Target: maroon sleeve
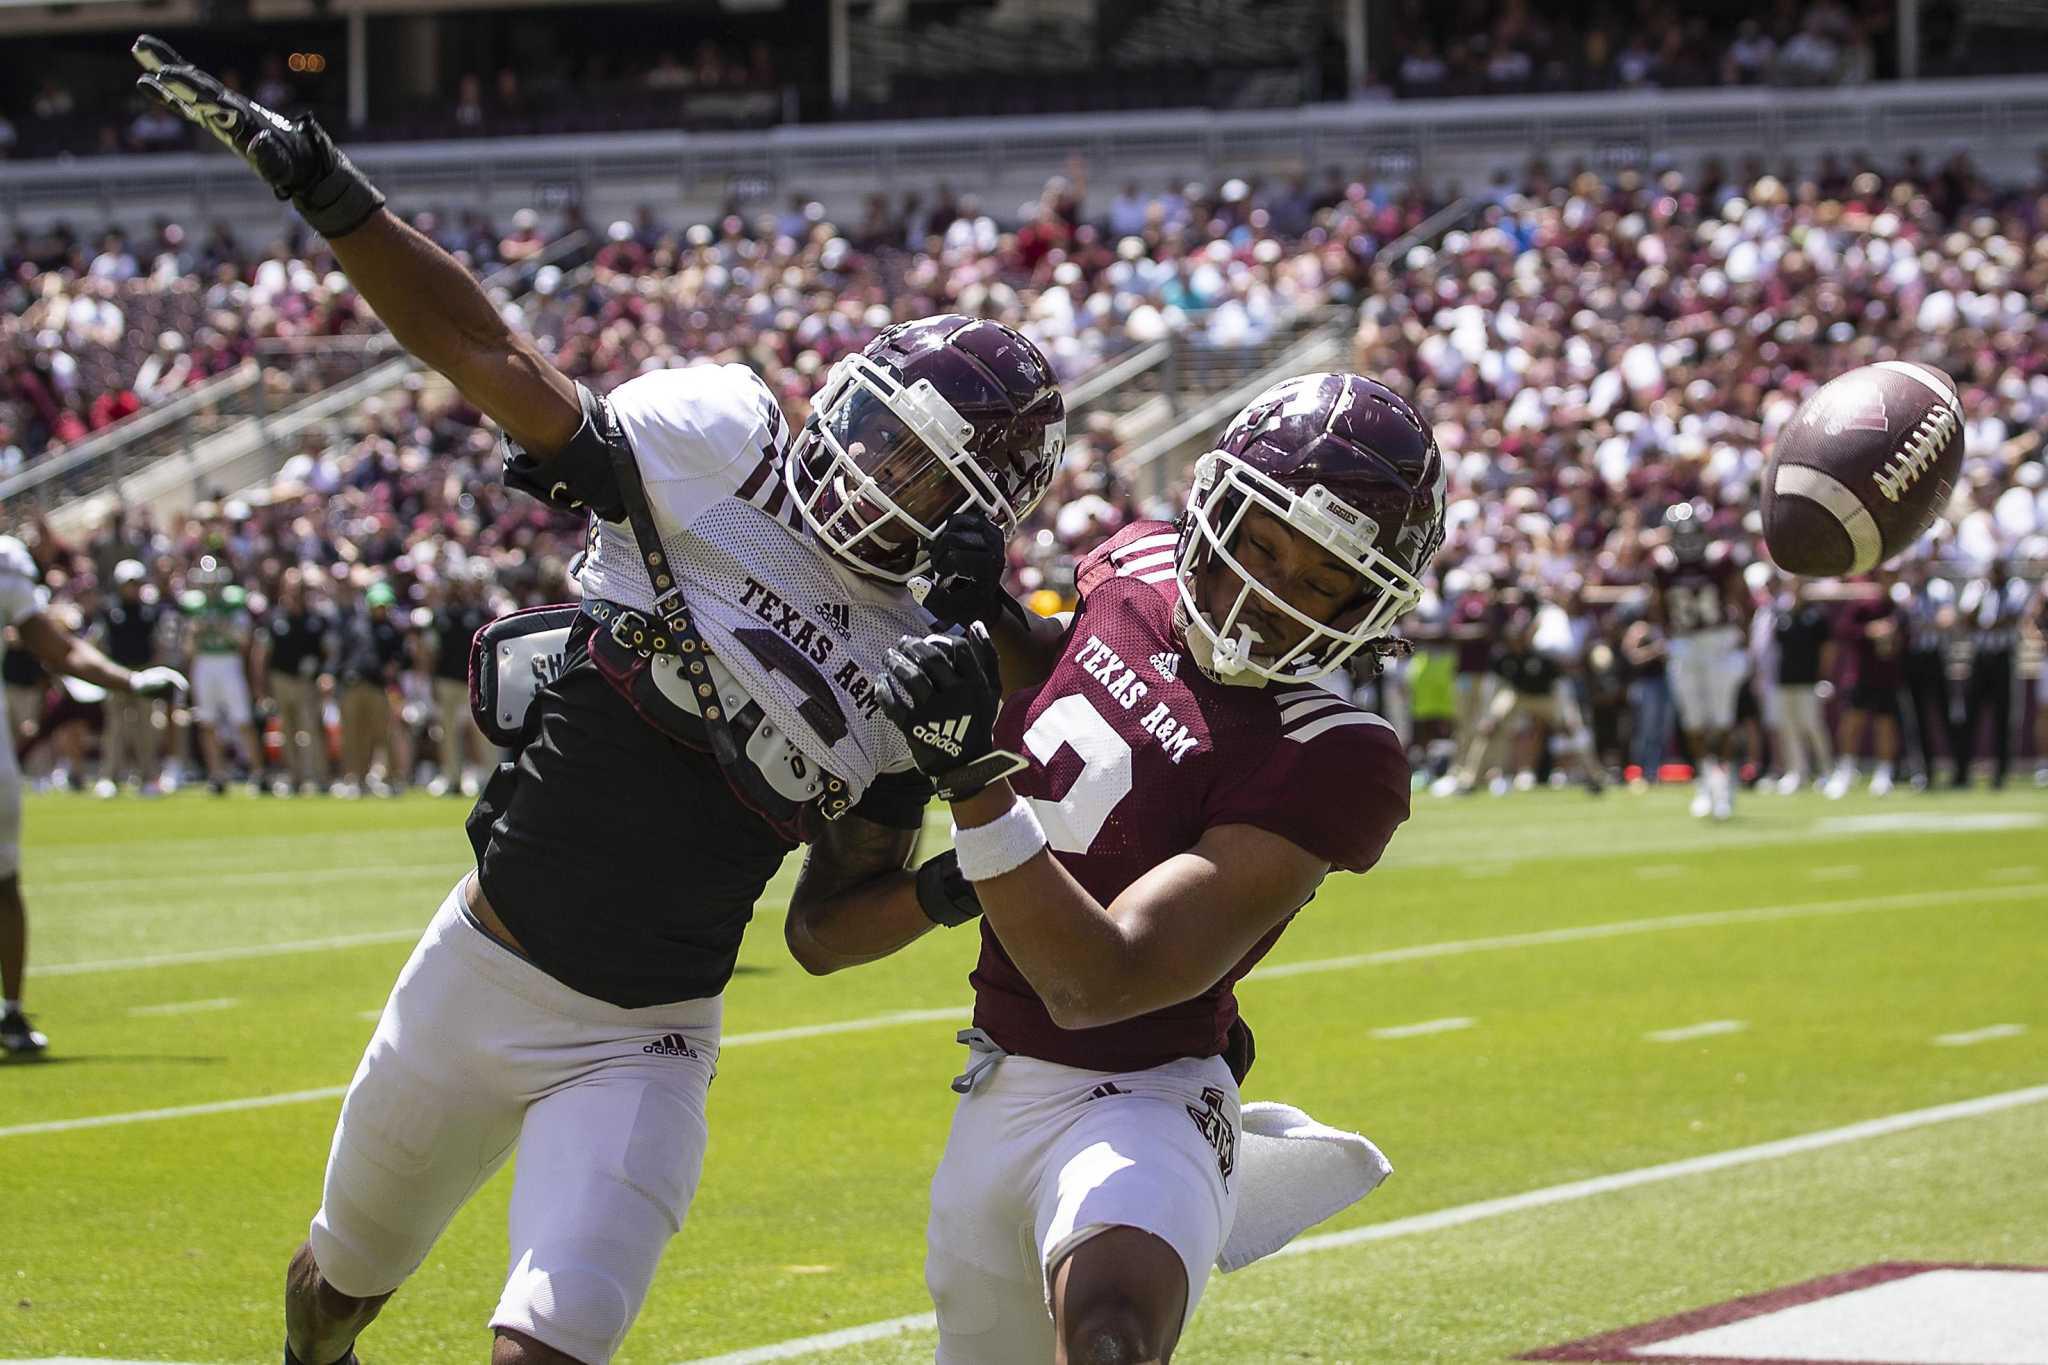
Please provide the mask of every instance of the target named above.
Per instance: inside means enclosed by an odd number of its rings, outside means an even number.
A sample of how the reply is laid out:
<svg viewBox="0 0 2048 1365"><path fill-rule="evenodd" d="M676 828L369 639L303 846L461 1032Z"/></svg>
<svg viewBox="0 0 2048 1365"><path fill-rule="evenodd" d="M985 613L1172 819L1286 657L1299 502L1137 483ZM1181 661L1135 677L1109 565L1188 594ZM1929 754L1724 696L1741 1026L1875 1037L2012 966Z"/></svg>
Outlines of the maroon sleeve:
<svg viewBox="0 0 2048 1365"><path fill-rule="evenodd" d="M1326 715L1296 728L1297 738L1277 735L1263 763L1241 780L1225 782L1209 800L1205 825L1248 824L1281 836L1340 870L1364 873L1377 863L1397 828L1409 815L1410 768L1397 737L1385 721L1348 707L1339 717Z"/></svg>
<svg viewBox="0 0 2048 1365"><path fill-rule="evenodd" d="M1168 522L1138 521L1127 525L1082 558L1076 566L1076 594L1084 599L1093 588L1117 575L1119 561L1154 560L1161 549L1168 547L1174 536L1174 527Z"/></svg>

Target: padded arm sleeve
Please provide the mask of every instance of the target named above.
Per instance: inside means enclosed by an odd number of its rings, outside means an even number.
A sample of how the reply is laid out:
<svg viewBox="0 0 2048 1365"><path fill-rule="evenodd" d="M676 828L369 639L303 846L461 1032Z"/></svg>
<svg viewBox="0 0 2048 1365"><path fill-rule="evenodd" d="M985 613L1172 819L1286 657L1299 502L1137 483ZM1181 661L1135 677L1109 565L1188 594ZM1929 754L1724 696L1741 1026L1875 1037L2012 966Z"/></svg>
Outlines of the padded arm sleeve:
<svg viewBox="0 0 2048 1365"><path fill-rule="evenodd" d="M501 439L505 483L568 512L591 512L607 522L623 522L628 514L613 472L611 450L615 447L632 459L632 450L608 402L580 383L576 385L584 421L562 450L547 460L537 459L507 435Z"/></svg>

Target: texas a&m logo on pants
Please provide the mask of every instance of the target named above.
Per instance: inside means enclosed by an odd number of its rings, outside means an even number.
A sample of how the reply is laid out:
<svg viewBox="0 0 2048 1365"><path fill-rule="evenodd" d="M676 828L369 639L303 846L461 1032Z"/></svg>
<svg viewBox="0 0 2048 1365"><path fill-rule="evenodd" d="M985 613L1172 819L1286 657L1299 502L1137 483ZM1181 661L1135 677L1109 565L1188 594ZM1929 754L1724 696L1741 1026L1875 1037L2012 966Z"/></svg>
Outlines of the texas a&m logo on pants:
<svg viewBox="0 0 2048 1365"><path fill-rule="evenodd" d="M1206 1108L1199 1109L1192 1105L1185 1105L1186 1111L1205 1139L1217 1153L1219 1172L1226 1184L1234 1168L1236 1134L1233 1124L1223 1111L1224 1095L1218 1087L1205 1087L1201 1097Z"/></svg>

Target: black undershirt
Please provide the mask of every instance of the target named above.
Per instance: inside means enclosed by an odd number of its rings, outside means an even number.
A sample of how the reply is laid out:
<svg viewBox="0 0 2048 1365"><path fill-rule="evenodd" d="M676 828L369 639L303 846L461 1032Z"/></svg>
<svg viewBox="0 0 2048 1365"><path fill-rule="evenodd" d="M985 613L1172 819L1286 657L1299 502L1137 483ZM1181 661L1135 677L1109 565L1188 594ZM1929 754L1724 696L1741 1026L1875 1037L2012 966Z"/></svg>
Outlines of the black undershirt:
<svg viewBox="0 0 2048 1365"><path fill-rule="evenodd" d="M711 755L656 731L587 663L578 638L562 675L542 689L534 704L535 730L514 764L502 765L469 818L481 887L494 911L537 966L576 991L627 1009L719 995L727 984L756 902L794 844L736 797ZM854 809L859 817L900 828L918 828L929 786L910 773L910 782L882 776Z"/></svg>

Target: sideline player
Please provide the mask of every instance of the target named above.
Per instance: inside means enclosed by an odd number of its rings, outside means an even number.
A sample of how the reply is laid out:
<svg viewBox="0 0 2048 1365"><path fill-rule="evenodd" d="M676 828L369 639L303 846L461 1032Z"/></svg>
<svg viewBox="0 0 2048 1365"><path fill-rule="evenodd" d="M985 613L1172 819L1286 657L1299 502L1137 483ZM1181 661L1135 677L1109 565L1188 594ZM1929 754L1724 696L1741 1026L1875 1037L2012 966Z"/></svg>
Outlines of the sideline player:
<svg viewBox="0 0 2048 1365"><path fill-rule="evenodd" d="M1649 616L1667 637L1667 664L1679 722L1700 773L1690 812L1696 817L1729 818L1733 808L1732 742L1739 692L1746 677L1750 595L1726 545L1711 539L1703 513L1690 503L1678 503L1665 512L1666 543L1654 550Z"/></svg>
<svg viewBox="0 0 2048 1365"><path fill-rule="evenodd" d="M1034 651L1006 648L1004 662L1026 685L999 707L994 653L981 636L906 639L890 668L888 706L954 811L958 865L986 912L975 989L976 1050L933 1190L926 1277L939 1315L939 1365L1044 1365L1049 1362L1168 1360L1236 1216L1240 1078L1251 1057L1233 990L1333 870L1368 871L1409 811L1409 764L1390 725L1320 688L1315 679L1377 642L1421 594L1419 576L1442 541L1444 464L1426 427L1398 395L1358 375L1318 374L1285 383L1254 399L1203 458L1181 523L1136 522L1082 560L1079 610L1065 631L1042 626ZM886 922L815 925L853 961L888 950ZM798 955L814 971L846 964L812 950Z"/></svg>
<svg viewBox="0 0 2048 1365"><path fill-rule="evenodd" d="M1894 764L1899 754L1905 694L1904 658L1908 641L1908 621L1895 571L1881 570L1872 576L1866 594L1851 604L1842 615L1837 632L1850 649L1851 679L1838 727L1836 768L1822 788L1830 800L1846 797L1855 779L1865 734L1872 731L1875 761L1868 791L1874 796L1887 796L1894 788Z"/></svg>
<svg viewBox="0 0 2048 1365"><path fill-rule="evenodd" d="M40 573L27 548L17 538L0 535L0 628L13 626L22 645L51 673L65 675L117 692L147 698L165 697L186 689L186 679L175 670L161 666L132 670L115 663L50 617L38 585ZM27 942L26 913L19 882L22 781L13 743L0 744L0 999L0 1051L19 1056L43 1053L48 1039L32 1026L22 1009Z"/></svg>
<svg viewBox="0 0 2048 1365"><path fill-rule="evenodd" d="M952 315L896 325L835 367L804 429L792 438L766 385L737 364L649 372L602 398L562 374L508 324L458 262L401 222L309 118L286 124L146 37L135 45L145 89L229 144L328 239L340 265L394 335L505 429L508 481L562 508L592 512L581 607L559 669L527 709L519 757L493 774L468 822L479 865L450 892L400 975L341 1109L319 1212L286 1277L287 1362L352 1361L356 1337L421 1261L455 1210L519 1147L509 1218L510 1271L491 1323L493 1365L604 1365L619 1347L692 1200L706 1146L706 1097L719 1052L722 995L758 896L793 847L811 844L790 905L859 910L866 901L908 892L917 915L911 857L931 787L879 703L888 648L932 621L906 590L939 523L965 507L1009 533L1049 486L1065 441L1064 403L1038 348L1009 327Z"/></svg>
<svg viewBox="0 0 2048 1365"><path fill-rule="evenodd" d="M210 789L217 796L225 793L229 773L228 750L241 755L250 781L260 786L264 757L256 733L249 684L249 647L253 631L244 588L232 581L231 571L211 555L205 555L194 568L178 603L186 618L186 651L191 661L193 689L192 709Z"/></svg>

